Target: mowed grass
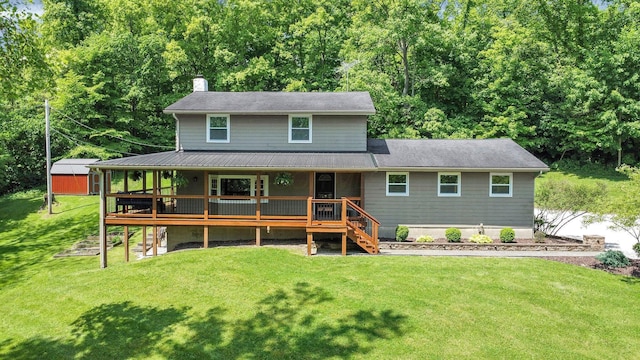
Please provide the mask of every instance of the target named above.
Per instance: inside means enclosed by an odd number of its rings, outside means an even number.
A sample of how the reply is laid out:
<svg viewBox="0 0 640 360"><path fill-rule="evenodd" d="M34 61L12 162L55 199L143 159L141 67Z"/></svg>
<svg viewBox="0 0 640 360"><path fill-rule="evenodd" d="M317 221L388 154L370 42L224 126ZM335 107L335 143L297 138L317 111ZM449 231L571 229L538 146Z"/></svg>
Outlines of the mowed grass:
<svg viewBox="0 0 640 360"><path fill-rule="evenodd" d="M319 256L309 258L285 249L242 247L183 251L125 264L122 246L109 252L109 268L100 270L98 257L52 259L52 255L97 228L97 197L60 197L53 216L36 212L41 200L39 193L0 199L0 236L0 358L13 359L202 359L317 359L544 358L640 359L640 281L599 271L538 259L457 258L364 256Z"/></svg>
<svg viewBox="0 0 640 360"><path fill-rule="evenodd" d="M607 192L607 196L611 203L620 203L626 200L627 194L620 185L630 180L626 175L615 171L614 167L606 167L603 165L592 164L581 167L575 166L568 166L564 168L555 169L541 175L536 180L536 187L543 186L548 180L558 180L567 181L576 184L581 184L594 185L597 183L601 183L605 185ZM588 210L596 210L594 209L585 209Z"/></svg>

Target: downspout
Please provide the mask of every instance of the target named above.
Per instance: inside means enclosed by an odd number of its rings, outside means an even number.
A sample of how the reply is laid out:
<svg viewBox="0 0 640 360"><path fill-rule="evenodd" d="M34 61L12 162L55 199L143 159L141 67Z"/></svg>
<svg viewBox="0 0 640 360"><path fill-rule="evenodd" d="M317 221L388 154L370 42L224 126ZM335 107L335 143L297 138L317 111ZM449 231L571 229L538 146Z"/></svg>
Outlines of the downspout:
<svg viewBox="0 0 640 360"><path fill-rule="evenodd" d="M176 140L175 138L176 144L176 151L179 151L180 149L180 133L179 120L176 114L174 113L172 113L173 116L176 122L176 127L175 125L176 132L175 137L176 135Z"/></svg>

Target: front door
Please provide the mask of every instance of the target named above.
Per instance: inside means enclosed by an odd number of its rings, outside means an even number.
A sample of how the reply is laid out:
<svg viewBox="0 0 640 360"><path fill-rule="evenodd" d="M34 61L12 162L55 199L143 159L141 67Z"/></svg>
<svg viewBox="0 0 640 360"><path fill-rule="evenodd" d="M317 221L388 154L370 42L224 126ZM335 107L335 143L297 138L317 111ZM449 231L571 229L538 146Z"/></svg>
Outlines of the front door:
<svg viewBox="0 0 640 360"><path fill-rule="evenodd" d="M316 173L315 182L315 199L335 199L335 173ZM336 204L332 202L323 203L321 202L315 202L315 220L336 220L335 216L339 213L336 208Z"/></svg>
<svg viewBox="0 0 640 360"><path fill-rule="evenodd" d="M315 198L320 199L335 199L335 173L316 173L315 182Z"/></svg>

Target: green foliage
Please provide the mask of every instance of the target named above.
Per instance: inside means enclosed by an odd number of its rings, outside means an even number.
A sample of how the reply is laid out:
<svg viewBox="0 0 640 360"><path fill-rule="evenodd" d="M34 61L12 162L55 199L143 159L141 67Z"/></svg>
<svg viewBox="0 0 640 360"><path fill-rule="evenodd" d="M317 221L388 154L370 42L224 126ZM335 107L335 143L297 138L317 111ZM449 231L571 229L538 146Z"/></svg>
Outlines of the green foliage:
<svg viewBox="0 0 640 360"><path fill-rule="evenodd" d="M556 234L565 225L571 221L585 214L590 210L597 209L603 202L606 198L607 190L603 182L589 183L577 183L564 180L560 180L550 179L537 186L535 192L535 203L538 210L535 221L536 229L552 236Z"/></svg>
<svg viewBox="0 0 640 360"><path fill-rule="evenodd" d="M4 170L23 163L33 169L44 169L43 160L31 146L16 146L22 137L42 146L42 131L15 126L26 120L30 126L43 119L42 99L49 98L55 110L52 114L56 158L75 156L115 157L166 150L173 146L174 120L161 110L189 92L193 75L204 74L214 91L370 91L378 112L369 118L368 135L375 138L476 138L509 137L546 160L638 165L640 158L636 150L640 144L640 54L640 4L616 0L599 7L588 1L503 2L492 0L441 3L421 0L383 2L334 0L270 1L242 0L229 1L45 0L44 13L39 20L5 0L0 2L0 58L0 124L8 124L2 141L8 157ZM11 191L33 183L44 184L40 171L19 171L5 180L0 192Z"/></svg>
<svg viewBox="0 0 640 360"><path fill-rule="evenodd" d="M638 257L640 257L640 242L636 242L632 247L632 248Z"/></svg>
<svg viewBox="0 0 640 360"><path fill-rule="evenodd" d="M534 234L534 242L537 243L544 243L546 240L546 235L544 232L540 231L535 231Z"/></svg>
<svg viewBox="0 0 640 360"><path fill-rule="evenodd" d="M469 242L481 244L484 244L493 243L493 241L489 236L481 234L474 234L469 238Z"/></svg>
<svg viewBox="0 0 640 360"><path fill-rule="evenodd" d="M432 236L428 235L422 235L418 237L416 241L418 242L429 243L433 242L434 240L434 238Z"/></svg>
<svg viewBox="0 0 640 360"><path fill-rule="evenodd" d="M625 196L622 198L607 198L594 213L586 218L586 223L601 222L605 221L609 223L611 229L623 231L632 236L638 242L640 242L640 169L624 165L616 169L622 174L626 175L630 181L623 182L618 185L618 190Z"/></svg>
<svg viewBox="0 0 640 360"><path fill-rule="evenodd" d="M627 266L630 264L630 260L620 251L616 250L608 250L596 256L596 258L606 266L612 268L618 268Z"/></svg>
<svg viewBox="0 0 640 360"><path fill-rule="evenodd" d="M398 242L404 241L406 240L409 234L409 229L407 226L399 225L396 229L396 241L400 241Z"/></svg>
<svg viewBox="0 0 640 360"><path fill-rule="evenodd" d="M445 230L445 236L448 242L460 242L461 240L461 232L459 229L455 228L449 228Z"/></svg>
<svg viewBox="0 0 640 360"><path fill-rule="evenodd" d="M511 228L508 227L506 228L501 229L500 234L500 238L501 242L505 243L509 243L514 242L515 238L515 231Z"/></svg>

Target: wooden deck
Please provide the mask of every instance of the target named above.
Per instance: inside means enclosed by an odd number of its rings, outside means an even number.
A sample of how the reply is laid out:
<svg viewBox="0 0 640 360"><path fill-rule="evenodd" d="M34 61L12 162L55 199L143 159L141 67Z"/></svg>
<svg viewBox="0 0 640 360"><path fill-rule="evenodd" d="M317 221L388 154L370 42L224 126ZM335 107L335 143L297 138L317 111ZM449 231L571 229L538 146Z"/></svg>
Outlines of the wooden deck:
<svg viewBox="0 0 640 360"><path fill-rule="evenodd" d="M133 191L129 188L127 171L124 171L124 190L115 194L109 191L110 187L104 174L100 172L101 202L100 210L101 254L101 267L107 267L107 258L104 249L106 242L106 235L109 226L123 226L126 234L129 226L142 227L144 234L151 227L153 255L157 254L159 229L176 226L201 226L203 230L203 247L209 247L209 232L211 228L234 227L255 228L255 244L261 246L261 232L265 229L284 228L305 230L307 241L307 252L310 256L315 234L324 233L340 234L342 241L342 254L346 256L346 244L348 238L370 254L378 254L378 236L379 222L359 206L362 200L358 197L343 197L339 199L314 198L314 186L315 172L308 172L309 184L307 196L266 196L259 191L252 191L253 196L207 195L210 191L208 182L204 181L200 195L177 195L173 182L169 188L163 188L159 170L152 170L153 178L148 187L145 171L142 171L142 188ZM127 236L124 240L126 261L129 261L129 240ZM255 173L256 183L260 183L261 173ZM210 173L204 170L203 178L208 179ZM359 194L363 194L361 177Z"/></svg>
<svg viewBox="0 0 640 360"><path fill-rule="evenodd" d="M324 199L315 199L311 197L285 197L235 196L169 195L130 193L105 194L104 211L104 226L132 226L151 227L155 233L159 227L174 226L202 226L204 230L204 247L208 247L208 235L210 227L250 227L256 229L256 245L260 245L260 228L293 228L304 229L307 234L308 254L311 254L314 233L333 233L342 235L343 254L346 254L346 240L350 239L370 254L378 254L378 222L358 205L360 198ZM128 240L125 244L128 254Z"/></svg>

